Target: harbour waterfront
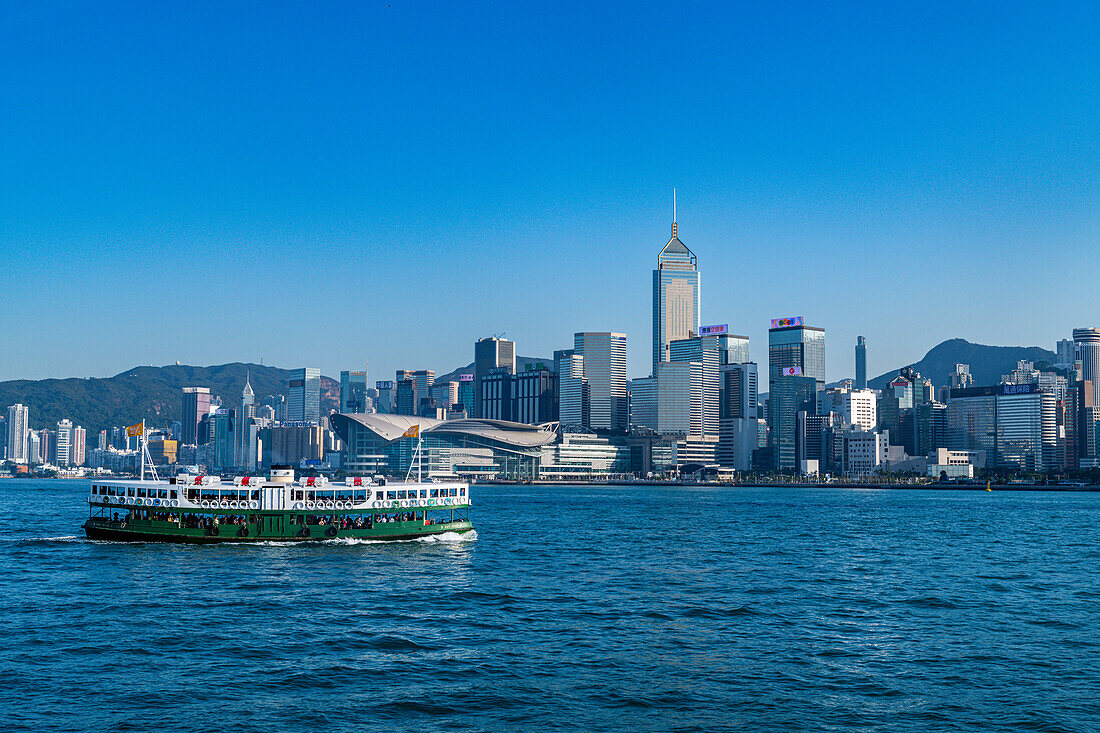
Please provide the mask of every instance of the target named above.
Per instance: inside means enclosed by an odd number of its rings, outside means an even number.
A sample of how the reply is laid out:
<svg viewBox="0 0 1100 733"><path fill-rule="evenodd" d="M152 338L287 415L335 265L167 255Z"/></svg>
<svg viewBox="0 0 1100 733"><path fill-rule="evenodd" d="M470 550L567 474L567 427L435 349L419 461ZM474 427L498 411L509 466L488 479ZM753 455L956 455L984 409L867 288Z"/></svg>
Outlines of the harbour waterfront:
<svg viewBox="0 0 1100 733"><path fill-rule="evenodd" d="M1066 493L691 487L475 486L473 516L479 536L422 542L202 547L95 543L81 537L86 481L0 481L0 602L7 632L0 659L13 730L365 730L795 730L1100 730L1100 635L1100 495Z"/></svg>

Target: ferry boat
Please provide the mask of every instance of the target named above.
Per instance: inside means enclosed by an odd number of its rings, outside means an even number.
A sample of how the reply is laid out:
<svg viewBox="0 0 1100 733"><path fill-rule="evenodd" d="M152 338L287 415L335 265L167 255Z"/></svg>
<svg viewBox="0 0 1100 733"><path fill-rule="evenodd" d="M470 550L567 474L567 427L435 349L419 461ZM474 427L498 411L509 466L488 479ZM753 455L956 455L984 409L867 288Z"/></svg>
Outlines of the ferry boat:
<svg viewBox="0 0 1100 733"><path fill-rule="evenodd" d="M354 477L332 484L323 477L295 478L293 468L277 465L267 477L237 477L230 481L208 475L183 475L162 480L92 480L88 497L89 517L84 526L87 537L99 540L190 543L253 542L300 542L346 538L380 540L406 540L447 533L467 533L474 529L469 517L470 502L469 485L463 482L392 482L380 477Z"/></svg>

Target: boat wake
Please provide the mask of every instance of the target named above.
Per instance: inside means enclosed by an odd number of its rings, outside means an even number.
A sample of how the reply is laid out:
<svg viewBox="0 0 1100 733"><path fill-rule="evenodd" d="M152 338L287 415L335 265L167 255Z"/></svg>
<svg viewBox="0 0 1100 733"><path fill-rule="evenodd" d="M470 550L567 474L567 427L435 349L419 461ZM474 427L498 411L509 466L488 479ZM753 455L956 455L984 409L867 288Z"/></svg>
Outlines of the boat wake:
<svg viewBox="0 0 1100 733"><path fill-rule="evenodd" d="M323 544L338 545L353 545L411 543L433 544L438 543L461 543L477 540L477 530L462 533L454 532L447 532L440 534L408 539L394 540L386 540L362 538L336 538L324 540Z"/></svg>

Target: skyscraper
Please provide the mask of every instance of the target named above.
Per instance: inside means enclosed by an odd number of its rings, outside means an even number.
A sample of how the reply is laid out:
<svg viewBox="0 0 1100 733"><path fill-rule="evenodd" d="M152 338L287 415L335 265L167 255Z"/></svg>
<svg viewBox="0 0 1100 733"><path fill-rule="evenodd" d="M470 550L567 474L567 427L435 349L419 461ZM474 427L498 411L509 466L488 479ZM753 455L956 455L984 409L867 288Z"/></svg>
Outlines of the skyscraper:
<svg viewBox="0 0 1100 733"><path fill-rule="evenodd" d="M67 467L71 465L71 453L73 424L67 418L57 422L56 444L57 458L56 462L59 467Z"/></svg>
<svg viewBox="0 0 1100 733"><path fill-rule="evenodd" d="M503 368L506 374L516 374L516 364L515 341L493 337L486 337L475 342L473 411L471 416L482 417L481 410L483 395L482 380L494 370Z"/></svg>
<svg viewBox="0 0 1100 733"><path fill-rule="evenodd" d="M589 429L590 392L588 380L585 378L584 357L576 353L574 349L555 351L555 360L559 377L559 421L565 431L572 429Z"/></svg>
<svg viewBox="0 0 1100 733"><path fill-rule="evenodd" d="M855 389L859 390L863 390L867 388L866 342L865 337L859 335L855 349Z"/></svg>
<svg viewBox="0 0 1100 733"><path fill-rule="evenodd" d="M287 402L287 420L292 421L320 422L320 368L300 368L290 372Z"/></svg>
<svg viewBox="0 0 1100 733"><path fill-rule="evenodd" d="M583 357L583 373L589 387L589 428L596 430L625 431L628 424L628 403L626 369L626 334L611 332L579 332L574 334L574 353Z"/></svg>
<svg viewBox="0 0 1100 733"><path fill-rule="evenodd" d="M720 366L719 421L719 464L739 470L751 469L753 452L758 446L759 429L758 412L758 371L754 362Z"/></svg>
<svg viewBox="0 0 1100 733"><path fill-rule="evenodd" d="M698 333L700 312L700 277L697 266L697 258L677 237L677 224L673 220L671 237L657 257L657 268L653 272L653 369L652 374L656 374L656 363L669 361L669 344L672 340L688 338Z"/></svg>
<svg viewBox="0 0 1100 733"><path fill-rule="evenodd" d="M73 428L70 452L70 465L77 467L84 465L86 456L86 431L82 426L78 425Z"/></svg>
<svg viewBox="0 0 1100 733"><path fill-rule="evenodd" d="M210 410L211 399L209 387L182 387L182 427L181 442L188 445L196 445L206 440L200 440L199 433L199 423Z"/></svg>
<svg viewBox="0 0 1100 733"><path fill-rule="evenodd" d="M341 397L340 412L346 414L363 413L367 411L367 371L341 371L340 375L341 389Z"/></svg>
<svg viewBox="0 0 1100 733"><path fill-rule="evenodd" d="M825 329L804 325L802 316L792 318L774 319L769 330L769 383L772 383L781 376L798 376L813 377L818 383L818 389L823 388L825 381Z"/></svg>
<svg viewBox="0 0 1100 733"><path fill-rule="evenodd" d="M7 421L7 460L17 463L25 464L27 460L27 438L29 415L28 407L18 403L8 408Z"/></svg>
<svg viewBox="0 0 1100 733"><path fill-rule="evenodd" d="M237 428L234 434L236 442L236 455L235 466L250 469L255 466L255 447L249 439L252 434L253 420L256 416L255 396L250 384L250 375L246 375L246 383L242 391L241 407L238 413Z"/></svg>
<svg viewBox="0 0 1100 733"><path fill-rule="evenodd" d="M674 340L669 343L669 362L699 362L702 370L702 389L701 398L702 430L701 435L718 436L719 426L719 394L720 388L719 371L722 366L749 362L748 337L727 334L727 326L706 326L707 335L700 335L689 338ZM664 386L658 386L659 392L665 393Z"/></svg>
<svg viewBox="0 0 1100 733"><path fill-rule="evenodd" d="M779 375L770 385L768 404L769 441L775 450L775 467L781 470L790 470L797 467L796 443L797 414L801 411L811 414L816 414L816 398L818 383L812 376L795 376Z"/></svg>
<svg viewBox="0 0 1100 733"><path fill-rule="evenodd" d="M1100 328L1075 328L1072 333L1074 342L1076 360L1082 362L1082 374L1081 378L1092 382L1094 391L1094 404L1100 404Z"/></svg>

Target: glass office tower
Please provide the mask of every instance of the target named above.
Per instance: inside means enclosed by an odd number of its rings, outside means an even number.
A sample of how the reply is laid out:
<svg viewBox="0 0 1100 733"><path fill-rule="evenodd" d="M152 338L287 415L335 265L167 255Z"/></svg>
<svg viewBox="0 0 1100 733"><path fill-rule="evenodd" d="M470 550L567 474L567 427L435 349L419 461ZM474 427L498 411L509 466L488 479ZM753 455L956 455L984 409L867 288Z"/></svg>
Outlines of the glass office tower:
<svg viewBox="0 0 1100 733"><path fill-rule="evenodd" d="M672 340L688 338L697 334L699 330L700 277L697 267L697 257L678 239L676 222L672 226L672 236L658 255L658 266L653 272L653 369L652 374L656 374L656 363L669 361L669 344Z"/></svg>

